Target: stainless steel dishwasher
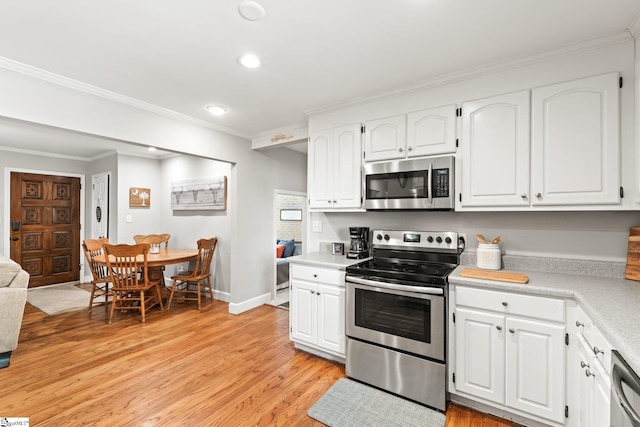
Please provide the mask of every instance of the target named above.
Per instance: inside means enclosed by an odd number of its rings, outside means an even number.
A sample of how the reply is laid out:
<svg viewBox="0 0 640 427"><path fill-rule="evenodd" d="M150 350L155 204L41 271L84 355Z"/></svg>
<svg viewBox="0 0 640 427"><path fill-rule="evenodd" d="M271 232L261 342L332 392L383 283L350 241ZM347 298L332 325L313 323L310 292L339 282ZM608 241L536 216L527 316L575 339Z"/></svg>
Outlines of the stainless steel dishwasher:
<svg viewBox="0 0 640 427"><path fill-rule="evenodd" d="M610 427L640 427L640 377L629 366L618 352L613 349L612 354L611 385L610 422Z"/></svg>

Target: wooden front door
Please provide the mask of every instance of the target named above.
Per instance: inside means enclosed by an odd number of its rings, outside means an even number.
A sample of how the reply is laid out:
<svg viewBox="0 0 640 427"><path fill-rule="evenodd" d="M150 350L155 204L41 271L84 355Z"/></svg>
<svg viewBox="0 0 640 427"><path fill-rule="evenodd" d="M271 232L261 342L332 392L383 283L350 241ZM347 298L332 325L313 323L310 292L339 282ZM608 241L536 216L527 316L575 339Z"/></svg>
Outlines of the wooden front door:
<svg viewBox="0 0 640 427"><path fill-rule="evenodd" d="M79 280L80 272L80 178L11 172L11 221L9 225L11 242L10 249L10 257L22 266L30 275L29 288Z"/></svg>

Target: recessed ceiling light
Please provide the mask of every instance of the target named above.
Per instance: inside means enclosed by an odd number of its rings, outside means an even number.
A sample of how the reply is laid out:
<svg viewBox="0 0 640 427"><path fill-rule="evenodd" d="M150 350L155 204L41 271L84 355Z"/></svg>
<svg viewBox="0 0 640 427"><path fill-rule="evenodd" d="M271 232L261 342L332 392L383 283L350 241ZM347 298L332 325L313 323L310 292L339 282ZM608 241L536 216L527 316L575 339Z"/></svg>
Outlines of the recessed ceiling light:
<svg viewBox="0 0 640 427"><path fill-rule="evenodd" d="M156 151L156 148L154 147L148 147L148 151L152 151L150 152Z"/></svg>
<svg viewBox="0 0 640 427"><path fill-rule="evenodd" d="M226 114L228 110L226 108L219 105L209 105L205 108L212 114L218 116Z"/></svg>
<svg viewBox="0 0 640 427"><path fill-rule="evenodd" d="M239 14L244 18L251 21L256 21L262 19L266 15L266 11L263 6L256 2L247 0L239 3L238 10Z"/></svg>
<svg viewBox="0 0 640 427"><path fill-rule="evenodd" d="M252 54L247 54L239 58L239 63L243 66L247 68L255 68L259 67L261 63L258 57Z"/></svg>

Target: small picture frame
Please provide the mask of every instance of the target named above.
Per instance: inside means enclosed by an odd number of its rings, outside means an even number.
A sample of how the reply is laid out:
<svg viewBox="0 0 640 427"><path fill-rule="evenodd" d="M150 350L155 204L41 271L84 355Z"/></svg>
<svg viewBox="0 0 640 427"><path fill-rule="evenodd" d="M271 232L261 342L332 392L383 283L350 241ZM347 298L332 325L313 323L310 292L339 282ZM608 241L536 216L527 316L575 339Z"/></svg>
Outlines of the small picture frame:
<svg viewBox="0 0 640 427"><path fill-rule="evenodd" d="M344 244L335 242L336 243L332 243L332 254L335 255L343 255L344 253Z"/></svg>

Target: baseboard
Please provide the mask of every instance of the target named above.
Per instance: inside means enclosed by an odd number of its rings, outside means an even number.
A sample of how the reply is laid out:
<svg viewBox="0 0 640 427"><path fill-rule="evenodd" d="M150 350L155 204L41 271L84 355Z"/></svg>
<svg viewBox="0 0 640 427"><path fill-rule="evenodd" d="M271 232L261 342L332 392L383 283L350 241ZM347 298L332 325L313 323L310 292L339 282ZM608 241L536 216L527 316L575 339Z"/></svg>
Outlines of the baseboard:
<svg viewBox="0 0 640 427"><path fill-rule="evenodd" d="M267 293L257 297L244 301L240 303L229 303L229 313L234 314L239 314L252 309L268 303L271 301L271 294Z"/></svg>

